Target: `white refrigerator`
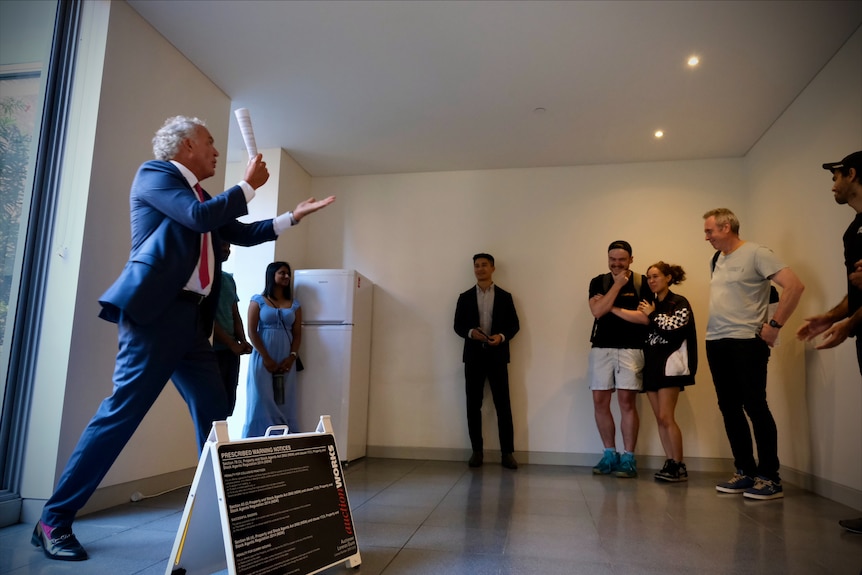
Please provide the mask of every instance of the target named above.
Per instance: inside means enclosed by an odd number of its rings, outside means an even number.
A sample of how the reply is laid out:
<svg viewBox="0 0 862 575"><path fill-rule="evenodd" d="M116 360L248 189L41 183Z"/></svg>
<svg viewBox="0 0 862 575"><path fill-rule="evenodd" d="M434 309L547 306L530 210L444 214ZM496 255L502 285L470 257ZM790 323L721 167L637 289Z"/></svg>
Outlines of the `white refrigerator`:
<svg viewBox="0 0 862 575"><path fill-rule="evenodd" d="M316 429L321 415L330 415L339 456L345 463L366 456L371 338L372 282L354 270L340 269L305 269L294 272L294 293L301 306L302 322L301 346L299 352L304 368L298 375L298 432L310 432Z"/></svg>

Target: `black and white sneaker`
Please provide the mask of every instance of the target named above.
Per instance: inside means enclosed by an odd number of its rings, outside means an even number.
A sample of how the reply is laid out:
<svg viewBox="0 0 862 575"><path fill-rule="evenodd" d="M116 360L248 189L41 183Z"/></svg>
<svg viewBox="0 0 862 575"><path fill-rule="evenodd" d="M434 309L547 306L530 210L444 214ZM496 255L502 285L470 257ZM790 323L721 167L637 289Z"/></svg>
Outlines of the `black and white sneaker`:
<svg viewBox="0 0 862 575"><path fill-rule="evenodd" d="M663 480L671 475L671 470L674 465L674 460L670 459L666 459L663 466L659 471L654 474L654 478L658 480Z"/></svg>
<svg viewBox="0 0 862 575"><path fill-rule="evenodd" d="M687 481L688 477L686 466L683 462L678 463L671 459L667 459L662 470L661 470L655 474L655 479L668 482L678 482Z"/></svg>

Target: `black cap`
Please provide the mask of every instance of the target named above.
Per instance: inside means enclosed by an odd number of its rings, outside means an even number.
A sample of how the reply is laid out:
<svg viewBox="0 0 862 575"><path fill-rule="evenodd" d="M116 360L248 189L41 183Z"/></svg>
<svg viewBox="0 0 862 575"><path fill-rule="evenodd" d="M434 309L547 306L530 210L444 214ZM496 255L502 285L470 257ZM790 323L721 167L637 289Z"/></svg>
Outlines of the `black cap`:
<svg viewBox="0 0 862 575"><path fill-rule="evenodd" d="M858 172L862 171L862 151L857 151L845 156L840 162L828 163L823 163L822 168L831 172L837 169L841 169L845 170L849 168L855 168Z"/></svg>
<svg viewBox="0 0 862 575"><path fill-rule="evenodd" d="M626 251L631 255L633 255L632 248L630 244L626 241L622 240L618 240L611 243L608 248L608 252L609 252L615 249L622 249Z"/></svg>

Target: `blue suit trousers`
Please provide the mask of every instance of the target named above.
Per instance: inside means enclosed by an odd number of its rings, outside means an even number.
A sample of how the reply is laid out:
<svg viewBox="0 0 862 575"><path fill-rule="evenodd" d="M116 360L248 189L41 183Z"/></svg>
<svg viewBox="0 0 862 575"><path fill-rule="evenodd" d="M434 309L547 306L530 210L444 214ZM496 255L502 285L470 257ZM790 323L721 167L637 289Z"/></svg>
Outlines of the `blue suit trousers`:
<svg viewBox="0 0 862 575"><path fill-rule="evenodd" d="M112 394L104 400L87 426L67 464L54 493L44 507L41 520L51 527L71 526L77 512L85 505L162 391L170 378L188 406L195 424L199 450L203 447L214 421L226 419L228 412L228 400L221 380L216 358L208 339L209 333L202 320L200 307L194 302L177 299L157 321L144 326L132 322L123 314L118 322L119 348L115 366Z"/></svg>

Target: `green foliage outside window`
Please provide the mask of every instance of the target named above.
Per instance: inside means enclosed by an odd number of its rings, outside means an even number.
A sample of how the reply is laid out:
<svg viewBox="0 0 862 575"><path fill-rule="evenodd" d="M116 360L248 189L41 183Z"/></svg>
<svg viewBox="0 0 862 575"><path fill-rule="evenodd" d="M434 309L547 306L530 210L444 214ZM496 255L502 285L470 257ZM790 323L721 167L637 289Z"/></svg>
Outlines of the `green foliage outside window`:
<svg viewBox="0 0 862 575"><path fill-rule="evenodd" d="M23 205L32 134L21 131L18 121L20 114L28 111L29 104L22 100L11 97L0 98L0 345L3 345L8 307L11 290L12 270L16 255L16 250Z"/></svg>

